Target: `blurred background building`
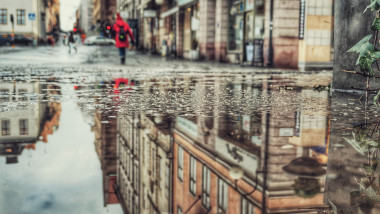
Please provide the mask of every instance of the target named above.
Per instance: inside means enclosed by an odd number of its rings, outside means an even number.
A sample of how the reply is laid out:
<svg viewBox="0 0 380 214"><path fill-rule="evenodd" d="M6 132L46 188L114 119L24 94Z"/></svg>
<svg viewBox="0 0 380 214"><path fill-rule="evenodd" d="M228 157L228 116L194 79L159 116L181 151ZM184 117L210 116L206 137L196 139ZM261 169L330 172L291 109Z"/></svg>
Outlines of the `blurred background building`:
<svg viewBox="0 0 380 214"><path fill-rule="evenodd" d="M16 39L22 39L22 37L28 38L34 40L34 44L39 43L43 43L47 41L49 36L55 36L59 31L59 0L21 0L17 1L5 0L0 2L0 34L4 37L10 36L14 31ZM25 39L25 44L29 41ZM13 16L13 22L11 21Z"/></svg>

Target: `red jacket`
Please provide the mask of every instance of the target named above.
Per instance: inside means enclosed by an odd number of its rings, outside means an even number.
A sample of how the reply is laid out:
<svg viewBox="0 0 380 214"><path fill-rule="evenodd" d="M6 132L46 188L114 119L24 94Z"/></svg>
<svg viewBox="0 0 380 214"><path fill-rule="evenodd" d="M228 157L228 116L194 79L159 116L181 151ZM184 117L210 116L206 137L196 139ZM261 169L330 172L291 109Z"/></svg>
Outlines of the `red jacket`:
<svg viewBox="0 0 380 214"><path fill-rule="evenodd" d="M123 20L119 14L117 14L116 22L115 23L113 27L113 29L115 32L115 38L116 44L114 45L118 48L126 47L127 49L129 46L129 40L128 36L127 36L125 41L120 41L119 38L119 33L121 28L124 28L125 33L131 37L132 41L134 41L134 39L132 31L128 24L125 22Z"/></svg>

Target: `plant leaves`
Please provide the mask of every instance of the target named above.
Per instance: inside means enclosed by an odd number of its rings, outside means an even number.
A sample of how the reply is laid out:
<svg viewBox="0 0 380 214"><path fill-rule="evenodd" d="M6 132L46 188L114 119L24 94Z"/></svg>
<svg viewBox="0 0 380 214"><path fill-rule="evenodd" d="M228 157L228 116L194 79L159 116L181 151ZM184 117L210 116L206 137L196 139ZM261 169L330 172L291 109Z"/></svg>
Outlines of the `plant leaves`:
<svg viewBox="0 0 380 214"><path fill-rule="evenodd" d="M380 30L380 18L375 18L372 24L371 29L372 30Z"/></svg>
<svg viewBox="0 0 380 214"><path fill-rule="evenodd" d="M328 198L329 203L331 206L333 210L334 214L335 214L339 213L337 212L337 208L335 204L330 200Z"/></svg>
<svg viewBox="0 0 380 214"><path fill-rule="evenodd" d="M355 45L350 49L346 52L353 52L360 53L365 46L367 46L368 41L371 39L372 35L373 34L370 34L368 35L361 40Z"/></svg>
<svg viewBox="0 0 380 214"><path fill-rule="evenodd" d="M367 72L369 75L373 76L374 74L373 68L372 67L372 63L376 61L376 59L374 59L371 57L364 57L364 56L359 59L359 64L363 71Z"/></svg>
<svg viewBox="0 0 380 214"><path fill-rule="evenodd" d="M379 90L378 92L374 98L374 99L373 102L374 100L374 104L377 108L378 107L380 92Z"/></svg>
<svg viewBox="0 0 380 214"><path fill-rule="evenodd" d="M356 140L352 139L343 138L346 140L347 144L348 143L358 152L362 155L365 156L365 150L361 148Z"/></svg>
<svg viewBox="0 0 380 214"><path fill-rule="evenodd" d="M367 11L367 9L369 9L370 7L371 11L378 10L380 7L380 0L371 0L371 4L367 6L365 10L364 9L363 13Z"/></svg>

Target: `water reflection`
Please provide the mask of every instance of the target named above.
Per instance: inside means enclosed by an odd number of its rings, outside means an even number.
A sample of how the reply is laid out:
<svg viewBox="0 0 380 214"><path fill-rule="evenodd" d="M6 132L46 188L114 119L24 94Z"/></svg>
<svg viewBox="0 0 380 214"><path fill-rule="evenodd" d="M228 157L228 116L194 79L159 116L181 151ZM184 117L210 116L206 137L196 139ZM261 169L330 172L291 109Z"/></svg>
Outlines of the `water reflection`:
<svg viewBox="0 0 380 214"><path fill-rule="evenodd" d="M61 110L61 104L55 100L60 96L60 88L53 84L47 84L41 85L37 82L30 83L19 81L21 82L12 81L14 82L1 83L1 106L2 112L0 113L1 117L0 155L6 157L6 164L11 164L18 163L18 158L22 153L24 149L29 150L35 150L37 142L44 143L48 143L48 136L58 129ZM8 111L4 110L10 107L18 110ZM43 93L43 97L39 96Z"/></svg>
<svg viewBox="0 0 380 214"><path fill-rule="evenodd" d="M329 100L328 91L299 86L294 82L286 83L269 79L256 81L230 81L228 77L211 77L202 79L194 78L123 80L125 85L121 88L120 79L110 80L102 89L112 100L113 105L102 108L103 120L107 120L111 127L117 114L117 135L115 144L117 144L117 181L114 187L125 213L221 213L300 212L318 211L326 207L323 202L324 176L326 171L329 124L328 110ZM108 142L114 142L112 137ZM108 148L115 148L112 144Z"/></svg>
<svg viewBox="0 0 380 214"><path fill-rule="evenodd" d="M306 75L303 80L298 76L285 78L280 75L235 76L223 75L179 75L175 77L144 77L131 75L134 77L107 76L82 77L75 79L55 79L56 85L48 83L31 83L40 91L26 92L21 90L16 107L10 103L14 83L5 81L0 84L2 103L1 117L14 120L27 119L29 123L19 122L18 132L24 133L27 125L29 133L34 133L34 141L46 141L46 134L59 127L61 104L69 102L64 96L74 100L86 124L91 127L94 151L98 158L101 169L103 202L102 206L120 205L125 213L268 213L281 212L285 213L316 212L327 208L323 200L328 149L330 138L330 97L327 89L330 79L323 76L316 86L306 80L314 78ZM26 115L18 107L23 106L24 96L37 97L35 102L22 107L34 109L33 118L18 117L15 115ZM19 145L13 142L23 142L23 148L34 148L27 139L19 135L12 135L15 141L4 143L2 138L1 145ZM40 131L32 131L32 124L40 124ZM7 124L2 122L2 134L7 132ZM57 85L71 88L63 93ZM11 153L9 162L18 155ZM12 151L21 153L22 149L15 148ZM53 102L56 98L61 102ZM7 85L11 88L6 92ZM82 144L87 142L76 142Z"/></svg>

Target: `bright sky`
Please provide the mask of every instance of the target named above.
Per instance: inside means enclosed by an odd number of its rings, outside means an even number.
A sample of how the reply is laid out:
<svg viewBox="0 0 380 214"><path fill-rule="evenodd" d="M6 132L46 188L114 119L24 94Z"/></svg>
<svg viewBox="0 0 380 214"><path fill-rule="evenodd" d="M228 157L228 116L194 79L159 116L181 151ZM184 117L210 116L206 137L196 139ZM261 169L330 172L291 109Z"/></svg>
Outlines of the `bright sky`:
<svg viewBox="0 0 380 214"><path fill-rule="evenodd" d="M75 22L75 13L78 8L79 8L80 0L60 0L60 13L61 29L65 31L70 30L72 30L73 26L73 25Z"/></svg>

